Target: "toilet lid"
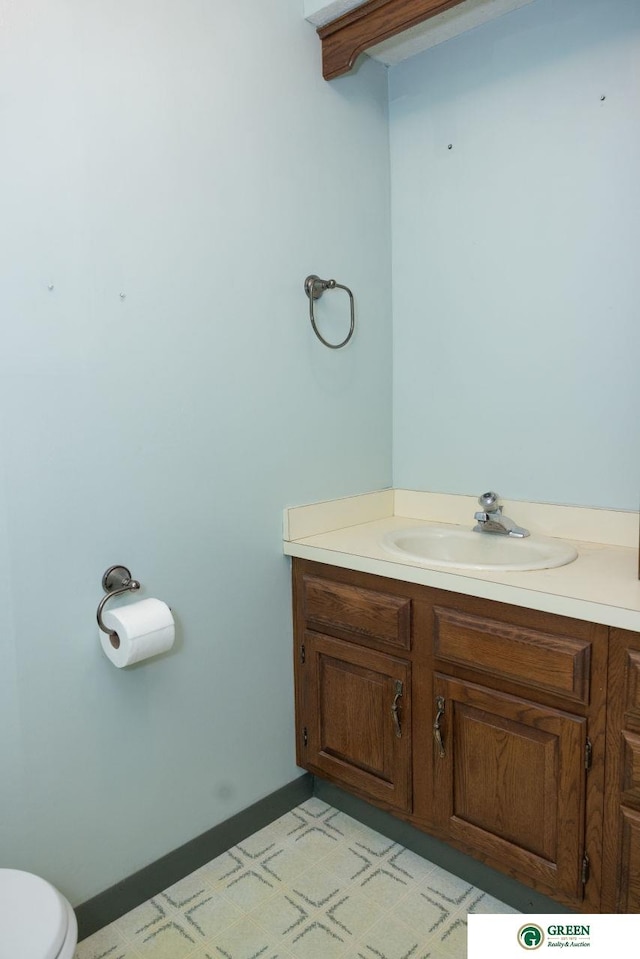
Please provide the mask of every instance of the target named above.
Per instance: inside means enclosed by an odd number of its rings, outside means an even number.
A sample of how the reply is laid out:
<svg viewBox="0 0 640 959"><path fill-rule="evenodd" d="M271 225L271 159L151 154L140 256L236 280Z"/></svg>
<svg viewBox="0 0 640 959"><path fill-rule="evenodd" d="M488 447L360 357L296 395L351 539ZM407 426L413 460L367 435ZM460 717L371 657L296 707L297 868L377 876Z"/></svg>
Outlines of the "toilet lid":
<svg viewBox="0 0 640 959"><path fill-rule="evenodd" d="M56 959L64 941L68 924L68 916L65 906L65 901L55 888L45 880L29 873L16 870L0 869L0 959Z"/></svg>

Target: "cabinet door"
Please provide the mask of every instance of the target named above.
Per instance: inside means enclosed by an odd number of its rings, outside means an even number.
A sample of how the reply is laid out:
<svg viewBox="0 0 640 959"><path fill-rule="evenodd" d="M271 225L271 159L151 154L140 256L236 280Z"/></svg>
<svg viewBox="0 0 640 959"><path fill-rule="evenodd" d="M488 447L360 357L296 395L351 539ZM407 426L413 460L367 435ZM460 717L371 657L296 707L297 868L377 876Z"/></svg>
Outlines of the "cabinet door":
<svg viewBox="0 0 640 959"><path fill-rule="evenodd" d="M607 721L607 780L605 802L604 858L602 908L607 912L640 912L640 637L639 633L612 628L609 651L609 679Z"/></svg>
<svg viewBox="0 0 640 959"><path fill-rule="evenodd" d="M530 884L532 879L550 894L579 902L583 895L583 859L586 719L436 673L434 683L435 722L434 775L436 812L442 829L459 844L476 850L488 861Z"/></svg>
<svg viewBox="0 0 640 959"><path fill-rule="evenodd" d="M299 755L302 765L337 783L357 789L366 796L400 810L409 811L411 802L410 776L411 764L410 665L404 660L337 639L308 631L304 637L304 662L299 668L302 691L303 732L300 738Z"/></svg>
<svg viewBox="0 0 640 959"><path fill-rule="evenodd" d="M640 813L622 806L620 812L620 837L619 848L620 852L619 873L616 902L616 911L626 913L640 913Z"/></svg>

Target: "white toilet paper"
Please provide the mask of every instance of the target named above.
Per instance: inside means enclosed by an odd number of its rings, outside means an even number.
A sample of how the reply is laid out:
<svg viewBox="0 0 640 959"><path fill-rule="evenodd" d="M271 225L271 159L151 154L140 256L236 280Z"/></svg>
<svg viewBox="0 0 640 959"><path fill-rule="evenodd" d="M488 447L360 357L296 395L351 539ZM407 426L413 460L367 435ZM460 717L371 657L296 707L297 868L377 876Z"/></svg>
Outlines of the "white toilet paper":
<svg viewBox="0 0 640 959"><path fill-rule="evenodd" d="M121 668L141 661L169 650L173 646L175 635L175 625L171 611L165 603L155 598L149 598L131 604L103 611L102 617L104 625L115 632L116 636L100 631L100 640L104 653L116 667Z"/></svg>

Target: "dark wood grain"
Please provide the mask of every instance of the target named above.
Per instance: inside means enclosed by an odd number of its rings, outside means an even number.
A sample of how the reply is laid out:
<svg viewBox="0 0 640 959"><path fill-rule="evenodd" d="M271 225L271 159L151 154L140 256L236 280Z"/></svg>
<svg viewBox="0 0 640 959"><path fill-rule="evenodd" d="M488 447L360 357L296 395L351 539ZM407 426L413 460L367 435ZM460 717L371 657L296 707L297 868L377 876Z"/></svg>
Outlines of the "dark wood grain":
<svg viewBox="0 0 640 959"><path fill-rule="evenodd" d="M322 43L323 77L329 81L350 71L359 55L369 48L464 2L464 0L371 0L316 30Z"/></svg>
<svg viewBox="0 0 640 959"><path fill-rule="evenodd" d="M375 799L381 799L390 807L408 811L411 803L411 699L410 666L406 661L337 639L308 631L304 635L305 662L299 666L300 680L305 688L306 715L301 719L307 731L307 742L304 751L305 766L332 781L355 787ZM397 737L392 708L398 681L402 684L402 697L397 701L401 735Z"/></svg>
<svg viewBox="0 0 640 959"><path fill-rule="evenodd" d="M585 719L436 673L433 690L445 700L445 757L435 757L436 807L440 810L441 824L455 838L519 874L534 878L539 889L581 905L582 900L581 865L583 850L585 790L583 751L587 723Z"/></svg>
<svg viewBox="0 0 640 959"><path fill-rule="evenodd" d="M616 900L616 911L623 913L640 913L640 813L622 806L620 812L620 866Z"/></svg>
<svg viewBox="0 0 640 959"><path fill-rule="evenodd" d="M346 635L357 642L395 646L408 649L410 645L410 624L411 602L408 598L389 594L384 592L343 584L313 576L304 576L302 591L305 621L309 626L330 631L334 635Z"/></svg>
<svg viewBox="0 0 640 959"><path fill-rule="evenodd" d="M620 799L623 804L630 806L640 811L640 736L625 730L621 735L621 768Z"/></svg>
<svg viewBox="0 0 640 959"><path fill-rule="evenodd" d="M607 717L606 772L602 909L606 912L640 912L640 633L612 628L609 647L609 691Z"/></svg>
<svg viewBox="0 0 640 959"><path fill-rule="evenodd" d="M297 753L300 766L386 810L481 861L581 912L601 912L606 713L609 630L605 626L309 561L293 559ZM637 702L636 663L625 648L617 686L620 717L627 711L633 732ZM452 693L442 728L453 735L453 756L441 762L434 743L435 696ZM391 717L394 683L400 678L404 685L401 740L394 737ZM584 888L580 876L584 851L591 862L590 876ZM585 770L586 736L593 742L592 767Z"/></svg>
<svg viewBox="0 0 640 959"><path fill-rule="evenodd" d="M585 640L551 634L525 627L503 623L487 618L446 608L434 607L434 646L436 658L465 666L528 686L561 694L566 698L586 703L589 695L589 674L591 644Z"/></svg>

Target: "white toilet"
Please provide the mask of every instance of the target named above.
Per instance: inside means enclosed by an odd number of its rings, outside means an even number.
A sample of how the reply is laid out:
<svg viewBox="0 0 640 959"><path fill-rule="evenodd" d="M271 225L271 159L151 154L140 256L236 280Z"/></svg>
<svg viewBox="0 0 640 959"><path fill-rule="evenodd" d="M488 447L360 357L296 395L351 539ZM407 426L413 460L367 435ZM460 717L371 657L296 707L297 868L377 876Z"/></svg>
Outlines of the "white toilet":
<svg viewBox="0 0 640 959"><path fill-rule="evenodd" d="M77 921L71 905L49 882L28 872L0 868L0 959L73 959L77 941Z"/></svg>

